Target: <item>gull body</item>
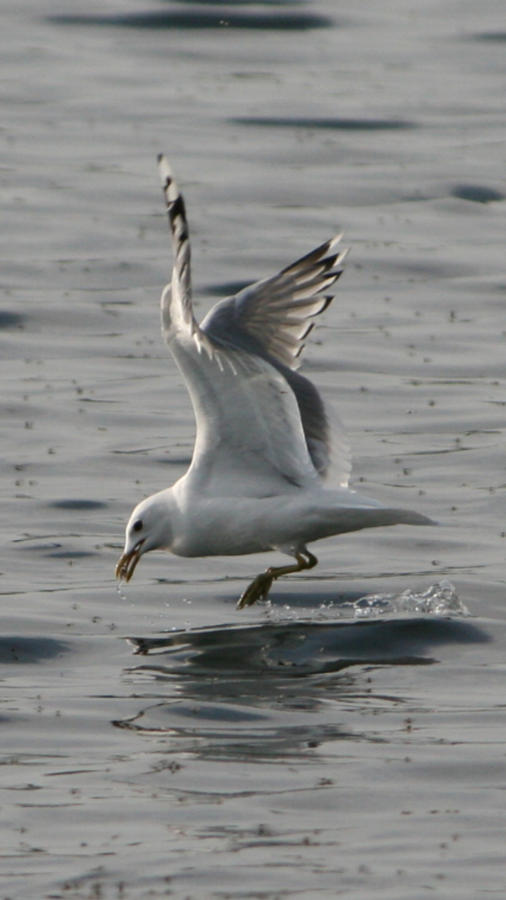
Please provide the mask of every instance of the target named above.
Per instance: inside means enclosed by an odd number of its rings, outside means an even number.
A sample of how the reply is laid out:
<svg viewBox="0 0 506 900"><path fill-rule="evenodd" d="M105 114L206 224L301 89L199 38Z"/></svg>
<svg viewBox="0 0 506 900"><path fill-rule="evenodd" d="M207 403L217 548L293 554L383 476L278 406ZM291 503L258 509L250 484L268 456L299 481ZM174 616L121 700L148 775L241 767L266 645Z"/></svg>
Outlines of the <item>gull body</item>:
<svg viewBox="0 0 506 900"><path fill-rule="evenodd" d="M115 569L118 577L129 581L142 554L158 548L183 557L243 555L276 549L295 558L294 563L262 571L239 597L239 608L266 597L274 578L312 567L318 562L306 545L319 539L364 528L398 524L432 524L430 519L413 511L387 507L348 488L350 456L343 430L337 421L332 436L328 415L315 385L297 372L305 340L317 317L332 300L327 291L341 275L345 252L338 249L340 234L272 277L259 282L216 304L199 326L194 318L191 299L190 246L184 203L165 157L158 158L173 245L174 262L171 281L161 294L162 333L188 387L196 419L196 437L192 460L187 472L172 486L141 501L133 511L127 525L124 551Z"/></svg>
<svg viewBox="0 0 506 900"><path fill-rule="evenodd" d="M347 490L323 489L306 490L298 488L259 498L228 495L218 497L194 492L185 475L176 484L145 499L133 510L126 532L132 534L130 545L135 546L139 539L134 529L135 522L141 520L146 537L142 552L153 549L163 549L182 557L226 556L241 555L276 550L292 555L308 543L330 536L376 526L398 524L426 524L426 518L411 511L387 508L371 499Z"/></svg>

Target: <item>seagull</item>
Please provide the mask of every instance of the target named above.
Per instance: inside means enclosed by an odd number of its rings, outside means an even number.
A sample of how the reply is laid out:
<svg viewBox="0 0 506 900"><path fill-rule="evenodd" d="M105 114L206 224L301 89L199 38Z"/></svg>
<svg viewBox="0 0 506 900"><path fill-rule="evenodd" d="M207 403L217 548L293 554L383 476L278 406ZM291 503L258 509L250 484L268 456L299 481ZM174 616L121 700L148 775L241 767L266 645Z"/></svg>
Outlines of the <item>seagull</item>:
<svg viewBox="0 0 506 900"><path fill-rule="evenodd" d="M184 202L165 155L159 155L158 162L173 248L172 278L161 295L162 334L185 381L191 400L196 422L195 449L187 472L172 485L146 498L135 507L127 523L124 550L116 566L116 577L129 582L142 555L158 548L182 557L232 556L278 550L292 558L289 564L267 567L245 588L236 605L240 609L266 599L274 579L312 568L319 562L306 545L327 537L366 528L399 524L422 525L436 524L415 511L387 507L349 488L350 455L341 429L333 446L330 419L317 388L298 371L305 342L317 318L334 298L328 292L340 277L346 252L338 248L342 235L337 235L274 275L257 282L216 304L198 325L192 307L189 233Z"/></svg>

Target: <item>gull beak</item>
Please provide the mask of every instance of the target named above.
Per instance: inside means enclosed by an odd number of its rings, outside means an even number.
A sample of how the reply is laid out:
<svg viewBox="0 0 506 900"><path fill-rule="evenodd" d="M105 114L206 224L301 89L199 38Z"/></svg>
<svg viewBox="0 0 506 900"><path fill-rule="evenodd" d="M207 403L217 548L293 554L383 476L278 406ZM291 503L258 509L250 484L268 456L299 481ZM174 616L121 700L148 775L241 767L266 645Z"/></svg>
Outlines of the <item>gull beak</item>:
<svg viewBox="0 0 506 900"><path fill-rule="evenodd" d="M142 547L144 543L144 538L135 545L131 551L123 553L116 566L115 573L116 577L127 582L130 580L141 557L142 553Z"/></svg>

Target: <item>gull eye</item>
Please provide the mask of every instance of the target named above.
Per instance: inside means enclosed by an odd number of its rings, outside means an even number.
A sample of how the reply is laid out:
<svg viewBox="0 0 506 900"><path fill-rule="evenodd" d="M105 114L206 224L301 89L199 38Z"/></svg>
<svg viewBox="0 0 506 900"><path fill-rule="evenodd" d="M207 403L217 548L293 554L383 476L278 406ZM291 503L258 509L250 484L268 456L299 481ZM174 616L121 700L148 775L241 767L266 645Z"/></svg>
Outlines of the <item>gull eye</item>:
<svg viewBox="0 0 506 900"><path fill-rule="evenodd" d="M137 520L133 525L133 531L138 532L143 529L143 524L142 520Z"/></svg>

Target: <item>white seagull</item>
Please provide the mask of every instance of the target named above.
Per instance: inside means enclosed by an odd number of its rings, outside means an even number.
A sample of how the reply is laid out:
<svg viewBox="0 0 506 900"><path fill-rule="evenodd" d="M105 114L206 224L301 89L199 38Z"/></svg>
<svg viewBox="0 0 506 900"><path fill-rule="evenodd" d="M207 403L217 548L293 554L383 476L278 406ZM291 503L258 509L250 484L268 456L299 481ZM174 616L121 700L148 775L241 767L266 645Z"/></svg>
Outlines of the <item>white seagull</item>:
<svg viewBox="0 0 506 900"><path fill-rule="evenodd" d="M142 555L157 548L184 557L229 556L276 550L289 555L295 562L262 571L243 592L237 603L239 609L266 598L273 581L283 575L313 568L318 562L306 545L318 539L365 528L397 524L428 525L432 520L413 511L387 507L348 488L350 465L346 446L339 434L335 458L331 458L329 422L321 397L312 383L297 372L304 343L317 317L333 299L327 292L342 274L345 251L337 250L341 235L336 236L270 278L264 279L215 304L199 326L192 311L189 236L184 203L165 156L160 155L158 161L171 233L174 259L171 282L164 288L161 299L162 333L187 385L196 419L196 437L191 463L186 473L172 486L150 496L135 507L127 524L124 551L116 565L116 577L129 581ZM330 473L335 479L334 486L328 482Z"/></svg>

